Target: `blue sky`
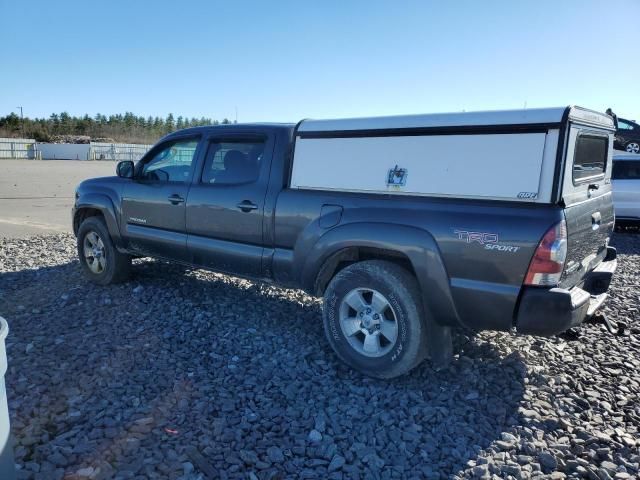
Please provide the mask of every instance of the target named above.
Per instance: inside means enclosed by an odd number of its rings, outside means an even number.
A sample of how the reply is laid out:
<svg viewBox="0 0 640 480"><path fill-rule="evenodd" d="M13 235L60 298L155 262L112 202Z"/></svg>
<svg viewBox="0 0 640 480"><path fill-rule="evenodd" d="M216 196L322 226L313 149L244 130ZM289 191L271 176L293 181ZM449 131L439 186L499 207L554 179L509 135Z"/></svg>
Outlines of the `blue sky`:
<svg viewBox="0 0 640 480"><path fill-rule="evenodd" d="M0 1L0 115L6 115L21 105L30 118L67 110L70 114L134 112L139 115L179 115L234 119L237 106L239 121L295 121L307 117L317 118L513 108L577 104L604 111L610 105L620 116L640 119L640 0L420 1L302 1L102 1Z"/></svg>

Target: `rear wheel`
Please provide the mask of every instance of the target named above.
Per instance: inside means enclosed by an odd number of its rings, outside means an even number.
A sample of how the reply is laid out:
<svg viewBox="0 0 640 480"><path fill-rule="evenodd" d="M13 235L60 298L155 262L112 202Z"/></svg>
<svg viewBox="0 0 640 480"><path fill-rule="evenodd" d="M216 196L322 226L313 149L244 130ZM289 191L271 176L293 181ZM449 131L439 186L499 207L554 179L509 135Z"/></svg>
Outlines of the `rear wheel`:
<svg viewBox="0 0 640 480"><path fill-rule="evenodd" d="M640 153L640 143L635 141L633 141L626 144L625 150L630 153L636 153L634 154Z"/></svg>
<svg viewBox="0 0 640 480"><path fill-rule="evenodd" d="M131 257L117 251L111 239L104 221L98 217L90 217L83 221L78 230L77 241L78 256L84 273L91 282L104 285L121 282L127 279L130 273Z"/></svg>
<svg viewBox="0 0 640 480"><path fill-rule="evenodd" d="M350 366L367 375L379 378L390 378L405 374L421 362L426 356L426 335L422 312L421 299L416 279L403 268L391 262L374 260L355 263L340 271L330 282L324 296L323 315L325 332L329 342L339 357Z"/></svg>

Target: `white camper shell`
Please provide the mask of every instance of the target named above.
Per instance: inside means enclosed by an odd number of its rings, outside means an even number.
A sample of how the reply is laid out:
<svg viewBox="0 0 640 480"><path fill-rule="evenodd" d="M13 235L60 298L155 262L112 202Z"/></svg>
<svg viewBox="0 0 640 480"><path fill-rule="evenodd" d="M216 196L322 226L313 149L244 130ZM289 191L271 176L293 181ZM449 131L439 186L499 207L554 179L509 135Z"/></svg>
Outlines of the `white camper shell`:
<svg viewBox="0 0 640 480"><path fill-rule="evenodd" d="M590 170L599 179L609 184L614 127L612 118L604 114L578 107L437 114L330 120L304 120L296 127L294 155L290 186L296 189L331 190L357 192L466 198L545 203L557 202L562 197L568 204L588 195ZM603 163L582 163L572 166L578 138L591 133L606 140L599 148L605 148ZM565 168L567 158L571 165ZM565 176L565 170L573 173Z"/></svg>

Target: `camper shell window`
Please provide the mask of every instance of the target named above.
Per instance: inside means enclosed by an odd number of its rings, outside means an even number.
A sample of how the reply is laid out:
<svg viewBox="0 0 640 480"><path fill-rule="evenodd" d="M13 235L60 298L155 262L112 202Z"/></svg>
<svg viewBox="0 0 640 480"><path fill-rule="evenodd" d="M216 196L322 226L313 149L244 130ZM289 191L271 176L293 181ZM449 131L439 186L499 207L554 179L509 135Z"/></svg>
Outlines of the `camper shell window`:
<svg viewBox="0 0 640 480"><path fill-rule="evenodd" d="M608 138L604 135L590 134L582 134L578 135L576 142L573 165L573 180L574 184L578 184L590 179L603 175L606 168L606 164L608 149Z"/></svg>

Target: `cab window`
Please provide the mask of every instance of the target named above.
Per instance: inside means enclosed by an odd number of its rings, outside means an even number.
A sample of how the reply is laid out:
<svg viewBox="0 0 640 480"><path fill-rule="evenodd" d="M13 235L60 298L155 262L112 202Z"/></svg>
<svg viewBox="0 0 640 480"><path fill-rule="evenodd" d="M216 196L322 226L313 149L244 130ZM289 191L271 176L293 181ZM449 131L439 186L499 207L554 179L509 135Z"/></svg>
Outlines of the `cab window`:
<svg viewBox="0 0 640 480"><path fill-rule="evenodd" d="M203 184L229 185L250 183L257 180L264 152L265 144L265 138L247 138L243 139L217 140L209 143L201 180Z"/></svg>
<svg viewBox="0 0 640 480"><path fill-rule="evenodd" d="M142 180L161 182L184 182L189 180L192 165L198 143L198 139L190 139L188 140L180 140L168 143L159 150L155 152L149 161L144 163L138 178Z"/></svg>

